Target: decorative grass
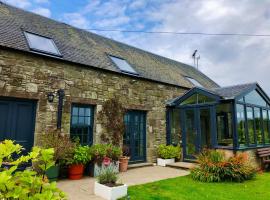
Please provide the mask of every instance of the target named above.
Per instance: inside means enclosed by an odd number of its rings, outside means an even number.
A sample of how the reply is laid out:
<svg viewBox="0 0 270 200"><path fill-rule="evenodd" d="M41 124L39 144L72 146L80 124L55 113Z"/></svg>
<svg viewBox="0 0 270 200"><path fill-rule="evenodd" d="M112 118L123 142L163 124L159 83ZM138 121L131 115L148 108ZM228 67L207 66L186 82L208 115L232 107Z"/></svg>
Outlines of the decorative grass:
<svg viewBox="0 0 270 200"><path fill-rule="evenodd" d="M189 176L173 178L147 184L132 186L128 188L128 193L131 200L266 200L270 199L270 173L262 173L264 174L259 174L252 180L246 181L242 183L234 183L230 182L220 183L206 183L195 181Z"/></svg>

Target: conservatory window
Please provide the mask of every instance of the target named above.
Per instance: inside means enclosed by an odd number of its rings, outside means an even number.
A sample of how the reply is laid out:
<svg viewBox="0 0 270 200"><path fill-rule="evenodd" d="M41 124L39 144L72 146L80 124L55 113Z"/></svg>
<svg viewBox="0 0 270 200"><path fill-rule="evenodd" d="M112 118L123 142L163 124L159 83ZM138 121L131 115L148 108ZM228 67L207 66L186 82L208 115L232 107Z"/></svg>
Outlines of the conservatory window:
<svg viewBox="0 0 270 200"><path fill-rule="evenodd" d="M233 142L232 125L232 105L230 104L219 104L221 105L217 105L217 141L219 146L233 146Z"/></svg>
<svg viewBox="0 0 270 200"><path fill-rule="evenodd" d="M254 118L253 109L252 107L248 107L246 108L247 116L247 126L248 130L249 144L254 145L256 142L255 138L254 125Z"/></svg>
<svg viewBox="0 0 270 200"><path fill-rule="evenodd" d="M269 144L270 143L269 130L269 117L268 112L267 110L263 110L262 112L263 116L263 128L264 132L265 144Z"/></svg>
<svg viewBox="0 0 270 200"><path fill-rule="evenodd" d="M238 104L236 105L237 115L237 124L238 138L238 142L240 146L246 146L246 142L245 129L245 112L244 105Z"/></svg>
<svg viewBox="0 0 270 200"><path fill-rule="evenodd" d="M253 91L246 95L245 98L245 103L247 103L257 105L266 107L267 105L266 101L262 98L260 94L257 94L259 93L255 90L253 90Z"/></svg>
<svg viewBox="0 0 270 200"><path fill-rule="evenodd" d="M170 113L169 111L170 117L169 116L170 120L169 124L170 128L170 144L174 145L178 145L180 142L181 129L180 128L180 110L178 109L171 109Z"/></svg>
<svg viewBox="0 0 270 200"><path fill-rule="evenodd" d="M263 138L261 122L261 117L260 108L255 107L254 109L255 125L257 139L257 143L260 145L264 144L263 143L264 138L263 140Z"/></svg>
<svg viewBox="0 0 270 200"><path fill-rule="evenodd" d="M195 94L193 95L182 102L180 105L194 104L198 104L211 103L215 102L215 100L207 96L199 94Z"/></svg>

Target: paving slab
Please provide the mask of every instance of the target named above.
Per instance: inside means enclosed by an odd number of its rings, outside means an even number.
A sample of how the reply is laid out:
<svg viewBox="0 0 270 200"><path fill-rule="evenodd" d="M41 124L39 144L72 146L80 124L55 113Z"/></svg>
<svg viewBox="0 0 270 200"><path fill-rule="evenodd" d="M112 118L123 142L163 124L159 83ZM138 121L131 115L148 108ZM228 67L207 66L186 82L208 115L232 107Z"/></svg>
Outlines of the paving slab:
<svg viewBox="0 0 270 200"><path fill-rule="evenodd" d="M119 181L128 185L128 186L142 184L161 180L175 177L188 175L189 171L174 168L155 166L150 167L146 167L131 169L124 173L119 173ZM73 200L103 200L103 199L94 195L94 185L95 179L90 177L86 177L80 180L62 180L57 182L58 187L68 195L68 199Z"/></svg>
<svg viewBox="0 0 270 200"><path fill-rule="evenodd" d="M191 169L197 166L198 165L197 163L183 162L174 162L176 163L167 164L166 166L175 168L184 169Z"/></svg>

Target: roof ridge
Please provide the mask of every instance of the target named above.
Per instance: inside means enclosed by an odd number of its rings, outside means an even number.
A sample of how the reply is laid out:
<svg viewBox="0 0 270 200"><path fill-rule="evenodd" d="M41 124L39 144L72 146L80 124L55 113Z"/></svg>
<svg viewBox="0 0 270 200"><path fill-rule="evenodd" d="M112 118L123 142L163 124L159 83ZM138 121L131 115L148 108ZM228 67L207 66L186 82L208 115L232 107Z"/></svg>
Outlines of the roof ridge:
<svg viewBox="0 0 270 200"><path fill-rule="evenodd" d="M238 84L232 85L221 87L217 88L219 87L215 88L212 89L224 89L234 87L247 85L251 85L258 84L257 82L250 82L248 83Z"/></svg>

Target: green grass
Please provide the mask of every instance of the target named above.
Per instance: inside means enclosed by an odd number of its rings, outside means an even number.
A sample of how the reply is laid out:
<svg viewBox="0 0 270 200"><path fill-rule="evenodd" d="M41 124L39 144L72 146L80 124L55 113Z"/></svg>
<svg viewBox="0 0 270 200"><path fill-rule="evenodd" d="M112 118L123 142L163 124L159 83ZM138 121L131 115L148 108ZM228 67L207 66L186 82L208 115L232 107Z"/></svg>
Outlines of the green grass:
<svg viewBox="0 0 270 200"><path fill-rule="evenodd" d="M129 187L128 192L131 200L270 200L270 173L266 173L255 176L257 177L253 180L247 181L243 183L204 183L192 180L190 176L180 177L169 179L147 184L134 186Z"/></svg>

